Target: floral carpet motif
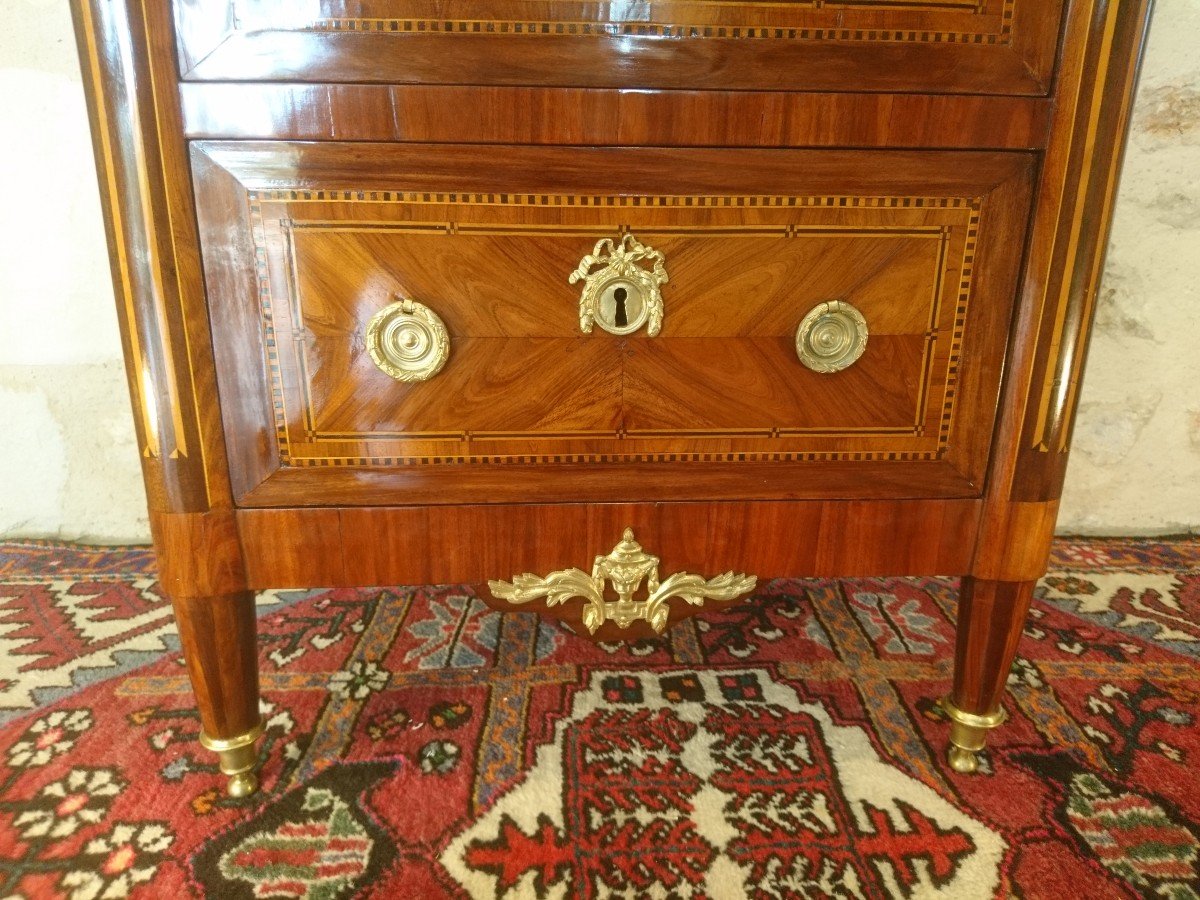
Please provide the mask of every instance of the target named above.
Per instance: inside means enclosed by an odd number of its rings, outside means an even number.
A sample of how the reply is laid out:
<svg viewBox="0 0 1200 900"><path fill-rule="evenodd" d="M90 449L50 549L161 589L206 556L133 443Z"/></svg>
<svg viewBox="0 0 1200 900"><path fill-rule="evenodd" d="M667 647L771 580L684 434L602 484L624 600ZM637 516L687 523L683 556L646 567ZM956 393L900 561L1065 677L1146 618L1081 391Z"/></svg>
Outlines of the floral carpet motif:
<svg viewBox="0 0 1200 900"><path fill-rule="evenodd" d="M171 619L147 552L29 543L0 546L0 898L415 898L1200 897L1200 540L1061 541L1038 593L1010 680L1009 724L995 732L978 775L960 776L945 763L946 722L936 702L950 684L957 581L941 578L770 581L751 598L681 624L660 640L594 645L525 613L495 614L463 587L418 587L265 592L258 600L263 699L262 792L248 799L228 799L214 757L203 750Z"/></svg>

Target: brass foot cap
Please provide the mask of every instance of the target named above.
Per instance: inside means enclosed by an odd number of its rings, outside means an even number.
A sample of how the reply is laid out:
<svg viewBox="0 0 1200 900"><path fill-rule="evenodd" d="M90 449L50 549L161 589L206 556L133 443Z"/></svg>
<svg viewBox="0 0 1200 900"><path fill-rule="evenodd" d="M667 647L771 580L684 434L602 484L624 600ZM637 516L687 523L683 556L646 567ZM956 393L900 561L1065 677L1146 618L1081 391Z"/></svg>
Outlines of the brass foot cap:
<svg viewBox="0 0 1200 900"><path fill-rule="evenodd" d="M950 767L956 772L963 774L973 774L978 770L979 760L976 753L951 744L948 750L948 759Z"/></svg>
<svg viewBox="0 0 1200 900"><path fill-rule="evenodd" d="M235 798L240 798L252 795L257 789L259 784L257 776L251 771L234 774L228 779L227 788L228 795Z"/></svg>
<svg viewBox="0 0 1200 900"><path fill-rule="evenodd" d="M949 696L942 698L939 702L942 709L953 724L983 732L997 727L1007 720L1007 712L1001 707L987 714L978 714L966 712L957 707Z"/></svg>
<svg viewBox="0 0 1200 900"><path fill-rule="evenodd" d="M1002 706L987 714L969 713L958 708L948 696L940 700L941 707L951 722L950 743L948 750L948 761L951 768L961 774L971 774L977 772L979 765L978 753L984 749L987 732L1003 723L1007 716Z"/></svg>
<svg viewBox="0 0 1200 900"><path fill-rule="evenodd" d="M222 739L212 738L201 732L200 742L205 748L218 754L220 771L228 776L227 791L230 796L237 798L249 796L255 792L259 782L254 770L258 763L257 750L255 745L258 738L263 733L264 727L261 720L257 725L244 734Z"/></svg>

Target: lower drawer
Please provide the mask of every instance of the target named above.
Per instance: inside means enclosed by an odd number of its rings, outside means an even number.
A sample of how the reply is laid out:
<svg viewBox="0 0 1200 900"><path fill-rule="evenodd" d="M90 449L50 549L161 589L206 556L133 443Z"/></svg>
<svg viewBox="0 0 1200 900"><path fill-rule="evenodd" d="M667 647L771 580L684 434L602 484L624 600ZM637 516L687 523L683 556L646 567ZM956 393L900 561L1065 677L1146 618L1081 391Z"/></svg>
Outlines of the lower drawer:
<svg viewBox="0 0 1200 900"><path fill-rule="evenodd" d="M251 585L258 589L323 585L484 583L526 572L547 573L572 566L588 569L597 555L608 552L629 528L648 551L660 557L663 576L682 570L712 576L724 571L749 572L761 578L959 574L970 571L983 500L936 500L661 503L551 504L239 510L236 516Z"/></svg>
<svg viewBox="0 0 1200 900"><path fill-rule="evenodd" d="M235 487L243 505L507 502L595 500L977 495L985 473L1014 299L1032 172L1029 154L760 151L692 151L200 143L193 150L211 316Z"/></svg>

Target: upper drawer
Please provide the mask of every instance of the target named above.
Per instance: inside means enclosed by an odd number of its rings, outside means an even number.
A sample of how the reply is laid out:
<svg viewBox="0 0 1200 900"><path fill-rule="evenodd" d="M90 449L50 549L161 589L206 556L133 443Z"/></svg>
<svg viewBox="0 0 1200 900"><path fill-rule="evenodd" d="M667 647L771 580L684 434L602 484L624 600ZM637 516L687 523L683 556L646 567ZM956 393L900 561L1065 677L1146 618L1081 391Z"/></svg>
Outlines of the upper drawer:
<svg viewBox="0 0 1200 900"><path fill-rule="evenodd" d="M634 4L564 0L321 0L314 3L175 0L182 73L187 80L281 80L415 84L525 85L683 89L916 92L1045 95L1053 70L1063 0L894 0L729 2L725 0L648 0Z"/></svg>
<svg viewBox="0 0 1200 900"><path fill-rule="evenodd" d="M764 151L543 150L519 147L205 143L193 148L206 279L234 486L244 503L463 502L503 500L835 496L966 496L978 493L984 477L1012 309L1032 170L1029 154Z"/></svg>

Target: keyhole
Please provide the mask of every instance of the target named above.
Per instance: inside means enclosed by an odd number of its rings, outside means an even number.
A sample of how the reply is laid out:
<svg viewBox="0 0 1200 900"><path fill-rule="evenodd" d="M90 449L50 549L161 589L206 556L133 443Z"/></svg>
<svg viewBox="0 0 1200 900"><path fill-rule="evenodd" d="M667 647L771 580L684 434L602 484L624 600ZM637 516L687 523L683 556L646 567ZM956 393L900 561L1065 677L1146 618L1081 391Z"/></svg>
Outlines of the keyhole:
<svg viewBox="0 0 1200 900"><path fill-rule="evenodd" d="M626 306L627 292L625 288L618 287L614 291L613 296L616 303L615 314L615 326L619 328L627 327L628 321Z"/></svg>

